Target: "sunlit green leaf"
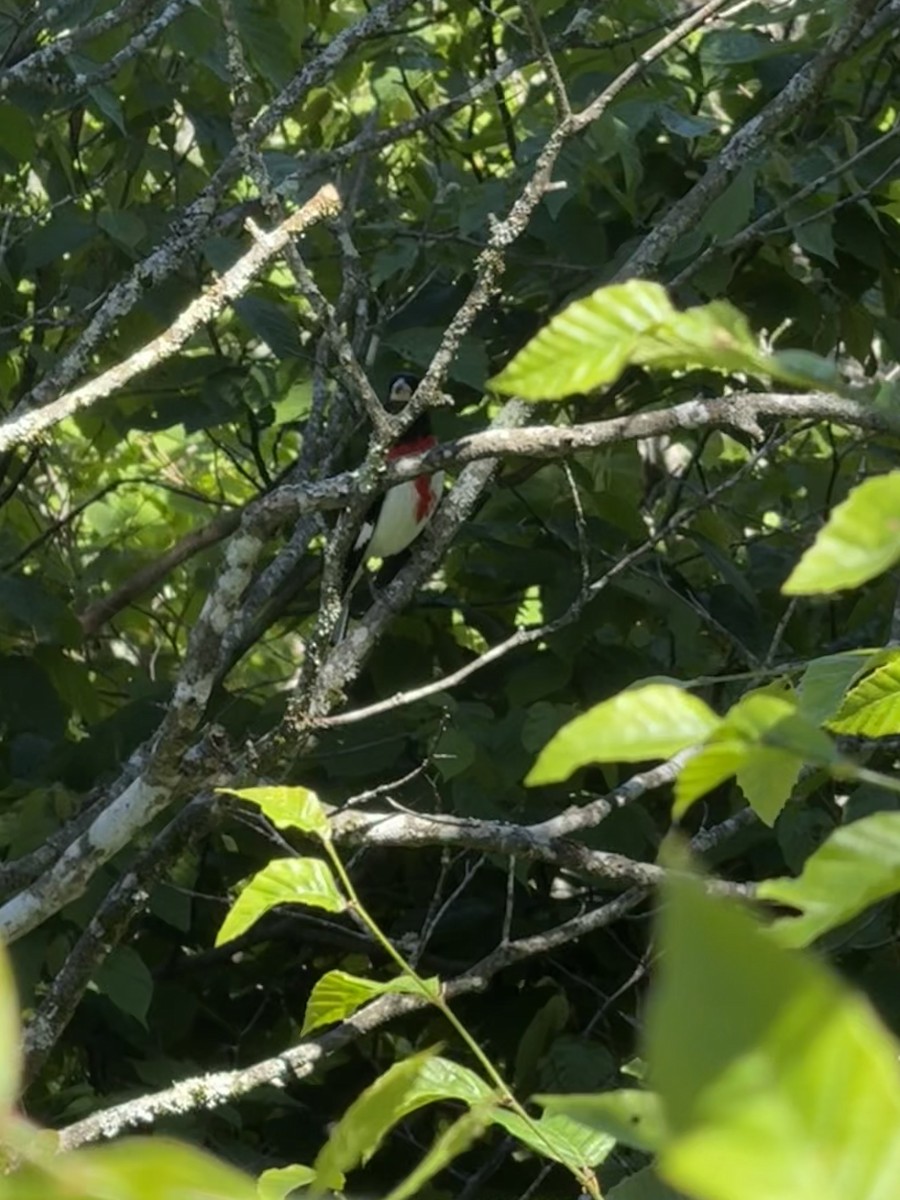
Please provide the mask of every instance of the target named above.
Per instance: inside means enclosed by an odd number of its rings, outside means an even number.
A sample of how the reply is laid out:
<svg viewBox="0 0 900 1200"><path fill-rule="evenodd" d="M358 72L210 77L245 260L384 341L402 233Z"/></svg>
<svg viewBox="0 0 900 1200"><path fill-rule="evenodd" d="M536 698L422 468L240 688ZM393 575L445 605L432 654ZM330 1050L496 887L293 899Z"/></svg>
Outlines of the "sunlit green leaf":
<svg viewBox="0 0 900 1200"><path fill-rule="evenodd" d="M715 739L690 756L679 772L675 784L672 814L675 819L680 819L693 803L733 776L745 762L750 749L746 741L736 739L726 740Z"/></svg>
<svg viewBox="0 0 900 1200"><path fill-rule="evenodd" d="M648 759L668 757L703 740L719 726L719 719L703 701L682 689L667 684L653 684L621 693L597 705L568 723L554 736L541 753L526 780L529 786L563 781L578 768L590 763L616 761L636 762Z"/></svg>
<svg viewBox="0 0 900 1200"><path fill-rule="evenodd" d="M837 733L876 738L900 732L900 654L894 653L886 662L869 673L845 695L837 712L828 722L828 728Z"/></svg>
<svg viewBox="0 0 900 1200"><path fill-rule="evenodd" d="M262 1172L257 1182L258 1200L286 1200L294 1190L310 1186L317 1175L312 1167L299 1164L295 1164L281 1168L273 1168ZM345 1185L345 1177L339 1173L325 1184L328 1191L341 1192Z"/></svg>
<svg viewBox="0 0 900 1200"><path fill-rule="evenodd" d="M680 817L692 803L734 774L750 805L767 824L772 824L789 796L804 764L831 765L837 761L837 751L830 739L798 709L793 699L765 690L748 693L733 705L701 750L690 758L680 772L676 783L673 815Z"/></svg>
<svg viewBox="0 0 900 1200"><path fill-rule="evenodd" d="M257 1191L259 1200L286 1200L292 1191L309 1185L315 1177L315 1171L310 1167L297 1164L281 1168L275 1168L264 1171L257 1180Z"/></svg>
<svg viewBox="0 0 900 1200"><path fill-rule="evenodd" d="M332 1130L315 1163L316 1176L312 1194L318 1194L330 1187L328 1182L338 1174L345 1174L371 1158L391 1128L411 1111L430 1100L421 1099L423 1092L417 1088L424 1066L435 1052L428 1050L408 1057L389 1068L352 1103Z"/></svg>
<svg viewBox="0 0 900 1200"><path fill-rule="evenodd" d="M0 1059L0 1124L5 1120L18 1095L21 1066L20 1033L17 994L9 959L4 946L0 941L0 1044L4 1049Z"/></svg>
<svg viewBox="0 0 900 1200"><path fill-rule="evenodd" d="M633 356L639 338L671 317L674 311L663 288L658 284L633 281L600 289L590 297L572 304L550 322L491 383L497 391L519 394L530 399L558 399L574 392L588 390L615 380Z"/></svg>
<svg viewBox="0 0 900 1200"><path fill-rule="evenodd" d="M835 829L828 838L807 860L799 877L763 880L758 886L758 896L800 909L800 915L780 917L771 925L771 933L781 944L794 947L807 945L824 933L847 922L880 900L900 891L900 812L881 812Z"/></svg>
<svg viewBox="0 0 900 1200"><path fill-rule="evenodd" d="M337 887L329 867L319 859L307 858L273 860L252 878L242 890L227 916L216 938L216 945L221 945L240 935L268 911L281 904L302 904L332 912L341 912L346 906L346 902Z"/></svg>
<svg viewBox="0 0 900 1200"><path fill-rule="evenodd" d="M404 1200L419 1193L426 1183L468 1149L481 1136L492 1120L488 1112L475 1109L465 1113L443 1131L422 1159L400 1184L388 1193L386 1200Z"/></svg>
<svg viewBox="0 0 900 1200"><path fill-rule="evenodd" d="M766 825L772 826L792 793L804 764L804 759L787 751L763 746L749 747L746 757L736 770L736 780L748 803Z"/></svg>
<svg viewBox="0 0 900 1200"><path fill-rule="evenodd" d="M124 1139L109 1145L85 1149L44 1160L42 1164L49 1178L45 1182L47 1200L60 1196L122 1200L190 1200L257 1200L256 1182L200 1149L159 1137Z"/></svg>
<svg viewBox="0 0 900 1200"><path fill-rule="evenodd" d="M771 377L816 387L822 380L811 375L811 356L804 366L761 352L742 313L721 299L683 311L675 310L665 290L657 283L633 280L597 289L591 296L574 302L550 321L491 383L499 392L519 394L527 399L560 399L575 392L590 391L615 381L627 365L634 364L672 371L700 367Z"/></svg>
<svg viewBox="0 0 900 1200"><path fill-rule="evenodd" d="M572 1119L564 1113L543 1113L539 1119L527 1122L517 1113L505 1108L498 1107L493 1114L494 1121L543 1158L550 1158L562 1164L575 1173L597 1166L607 1158L616 1144L616 1139L609 1133L591 1128Z"/></svg>
<svg viewBox="0 0 900 1200"><path fill-rule="evenodd" d="M887 570L900 560L900 471L865 480L851 491L846 500L837 506L809 549L804 554L781 590L788 595L825 594L858 586Z"/></svg>
<svg viewBox="0 0 900 1200"><path fill-rule="evenodd" d="M359 977L340 970L332 970L317 981L308 1000L301 1034L305 1035L322 1026L344 1019L370 1000L385 994L410 994L423 996L423 990L418 981L408 976L401 976L385 982L379 982ZM437 977L423 981L428 992L434 999L439 993L440 983Z"/></svg>
<svg viewBox="0 0 900 1200"><path fill-rule="evenodd" d="M900 1168L900 1070L897 1046L866 1003L817 963L777 947L753 919L732 903L707 897L698 883L675 874L667 884L659 937L660 963L648 1016L647 1055L651 1078L660 1095L670 1136L660 1153L659 1168L665 1180L698 1200L865 1200L892 1196Z"/></svg>
<svg viewBox="0 0 900 1200"><path fill-rule="evenodd" d="M330 836L330 828L327 813L314 792L302 787L256 787L237 790L221 789L227 793L257 805L275 826L282 829L295 828L303 832L313 834L326 841Z"/></svg>
<svg viewBox="0 0 900 1200"><path fill-rule="evenodd" d="M575 1094L554 1096L542 1095L534 1097L548 1113L563 1114L575 1122L609 1135L619 1142L650 1152L658 1150L663 1138L663 1125L659 1099L654 1093L636 1089L621 1090L584 1095Z"/></svg>
<svg viewBox="0 0 900 1200"><path fill-rule="evenodd" d="M873 659L881 652L874 650L853 650L814 659L806 665L797 690L798 706L805 716L814 723L822 723L833 717L841 705L846 691L856 676L873 664Z"/></svg>

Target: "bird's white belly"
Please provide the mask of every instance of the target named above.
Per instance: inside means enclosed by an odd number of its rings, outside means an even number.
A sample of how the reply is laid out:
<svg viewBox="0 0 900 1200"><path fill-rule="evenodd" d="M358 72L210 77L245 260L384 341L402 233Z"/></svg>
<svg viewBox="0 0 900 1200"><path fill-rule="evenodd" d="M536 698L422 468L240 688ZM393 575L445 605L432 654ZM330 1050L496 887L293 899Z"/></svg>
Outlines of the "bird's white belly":
<svg viewBox="0 0 900 1200"><path fill-rule="evenodd" d="M421 517L417 516L425 499L418 489L416 480L407 481L390 489L385 496L366 550L366 557L387 558L399 553L412 543L422 530L441 497L444 474L439 472L429 477L430 502L427 513ZM358 547L364 545L368 535L368 529L364 525L357 543Z"/></svg>

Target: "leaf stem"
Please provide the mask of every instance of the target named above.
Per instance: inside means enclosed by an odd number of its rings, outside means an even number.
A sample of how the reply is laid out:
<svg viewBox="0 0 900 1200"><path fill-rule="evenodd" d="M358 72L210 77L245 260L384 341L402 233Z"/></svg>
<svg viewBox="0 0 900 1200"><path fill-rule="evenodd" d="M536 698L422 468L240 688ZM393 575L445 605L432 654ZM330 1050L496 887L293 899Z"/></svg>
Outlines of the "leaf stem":
<svg viewBox="0 0 900 1200"><path fill-rule="evenodd" d="M402 972L417 985L423 997L440 1011L471 1052L499 1093L501 1101L527 1124L536 1140L544 1145L553 1161L559 1161L558 1155L538 1124L516 1097L498 1069L473 1036L448 1004L441 991L435 992L396 948L368 912L358 895L330 838L324 840L324 845L332 865L354 909L372 936ZM574 1173L579 1183L594 1200L601 1200L599 1186L591 1168L585 1165Z"/></svg>

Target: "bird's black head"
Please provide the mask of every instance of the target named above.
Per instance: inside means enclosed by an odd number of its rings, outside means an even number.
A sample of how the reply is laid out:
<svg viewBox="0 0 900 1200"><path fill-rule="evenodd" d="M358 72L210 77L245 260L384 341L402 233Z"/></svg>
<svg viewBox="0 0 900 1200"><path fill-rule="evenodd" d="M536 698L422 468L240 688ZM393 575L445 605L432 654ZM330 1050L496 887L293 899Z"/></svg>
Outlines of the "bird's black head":
<svg viewBox="0 0 900 1200"><path fill-rule="evenodd" d="M387 403L389 407L398 410L404 408L411 398L419 383L419 379L414 375L407 373L400 373L393 376L388 384Z"/></svg>

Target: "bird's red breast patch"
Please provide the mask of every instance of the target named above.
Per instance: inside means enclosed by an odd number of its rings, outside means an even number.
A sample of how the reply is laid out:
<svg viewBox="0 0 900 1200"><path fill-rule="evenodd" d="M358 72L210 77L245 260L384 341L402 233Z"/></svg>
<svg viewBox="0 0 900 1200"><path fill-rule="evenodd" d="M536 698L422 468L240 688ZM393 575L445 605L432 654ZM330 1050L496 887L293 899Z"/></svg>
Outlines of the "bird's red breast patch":
<svg viewBox="0 0 900 1200"><path fill-rule="evenodd" d="M437 496L432 486L432 478L429 474L417 477L413 482L416 496L416 507L415 518L417 522L422 522L428 517L435 506L437 500ZM422 453L437 444L437 438L432 435L428 435L413 440L399 443L390 449L387 456L389 461L411 455Z"/></svg>

